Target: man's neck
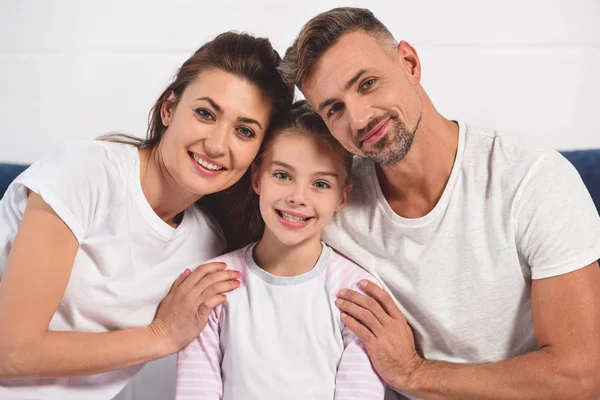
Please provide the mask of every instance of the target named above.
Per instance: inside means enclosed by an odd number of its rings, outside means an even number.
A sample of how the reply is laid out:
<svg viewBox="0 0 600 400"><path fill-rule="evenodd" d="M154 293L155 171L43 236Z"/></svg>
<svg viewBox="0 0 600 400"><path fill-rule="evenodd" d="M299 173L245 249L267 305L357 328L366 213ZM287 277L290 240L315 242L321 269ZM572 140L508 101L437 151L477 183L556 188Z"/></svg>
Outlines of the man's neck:
<svg viewBox="0 0 600 400"><path fill-rule="evenodd" d="M277 237L266 228L265 233L254 249L254 259L256 263L260 268L273 275L286 277L297 276L304 274L312 269L320 257L322 250L322 245L318 237L310 239L295 245L287 245L278 240Z"/></svg>
<svg viewBox="0 0 600 400"><path fill-rule="evenodd" d="M385 198L395 213L406 218L419 218L428 214L436 205L440 199L449 180L456 156L458 147L458 135L459 129L457 124L435 113L431 121L422 121L418 131L415 135L411 148L405 158L396 165L387 167L376 166L378 180Z"/></svg>

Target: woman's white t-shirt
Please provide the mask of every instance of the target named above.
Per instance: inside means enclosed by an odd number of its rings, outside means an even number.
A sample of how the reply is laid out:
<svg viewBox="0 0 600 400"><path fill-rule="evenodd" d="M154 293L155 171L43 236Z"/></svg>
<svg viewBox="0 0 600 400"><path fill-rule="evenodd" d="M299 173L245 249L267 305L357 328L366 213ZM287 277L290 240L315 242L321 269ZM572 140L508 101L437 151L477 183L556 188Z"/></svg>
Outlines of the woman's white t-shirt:
<svg viewBox="0 0 600 400"><path fill-rule="evenodd" d="M9 253L25 209L27 199L26 188L40 194L72 231L80 246L75 258L70 279L63 298L48 327L54 331L104 332L148 325L154 318L159 302L164 298L175 279L187 268L193 269L206 260L213 258L224 252L225 244L220 230L208 215L195 206L186 209L181 224L176 228L171 227L156 215L143 194L140 181L140 162L138 149L133 146L111 142L89 141L70 144L55 151L46 158L34 163L13 182L0 202L0 277L4 271ZM0 399L112 399L140 369L141 365L112 372L82 377L19 381L0 381Z"/></svg>

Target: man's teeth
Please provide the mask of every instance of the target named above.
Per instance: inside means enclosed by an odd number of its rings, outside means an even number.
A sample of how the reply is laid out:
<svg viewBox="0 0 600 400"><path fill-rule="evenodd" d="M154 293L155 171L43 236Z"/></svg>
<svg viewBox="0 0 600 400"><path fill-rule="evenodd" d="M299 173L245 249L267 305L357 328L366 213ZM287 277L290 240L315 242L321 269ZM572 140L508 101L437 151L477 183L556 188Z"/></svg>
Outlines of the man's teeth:
<svg viewBox="0 0 600 400"><path fill-rule="evenodd" d="M282 217L287 220L294 222L304 222L309 218L300 218L284 212L280 211Z"/></svg>
<svg viewBox="0 0 600 400"><path fill-rule="evenodd" d="M207 169L212 170L220 170L224 168L208 162L200 158L196 155L194 154L193 156L195 161L200 165Z"/></svg>

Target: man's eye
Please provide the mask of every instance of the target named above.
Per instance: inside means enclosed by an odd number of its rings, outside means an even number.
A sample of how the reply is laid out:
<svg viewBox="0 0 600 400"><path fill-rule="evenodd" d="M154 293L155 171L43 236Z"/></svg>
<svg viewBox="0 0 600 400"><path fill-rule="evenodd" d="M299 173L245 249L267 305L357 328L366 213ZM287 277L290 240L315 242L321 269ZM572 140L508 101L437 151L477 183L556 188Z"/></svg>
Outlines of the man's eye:
<svg viewBox="0 0 600 400"><path fill-rule="evenodd" d="M373 86L374 82L375 84L375 79L367 79L362 85L362 89L364 90L368 89Z"/></svg>
<svg viewBox="0 0 600 400"><path fill-rule="evenodd" d="M327 115L329 117L331 116L341 109L342 107L341 103L336 103L328 110Z"/></svg>

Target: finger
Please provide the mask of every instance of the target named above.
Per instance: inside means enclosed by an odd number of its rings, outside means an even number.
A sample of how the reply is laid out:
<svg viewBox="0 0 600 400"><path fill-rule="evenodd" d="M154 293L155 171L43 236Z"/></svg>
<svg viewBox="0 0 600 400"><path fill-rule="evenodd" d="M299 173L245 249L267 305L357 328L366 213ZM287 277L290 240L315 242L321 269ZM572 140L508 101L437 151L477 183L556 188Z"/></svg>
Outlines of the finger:
<svg viewBox="0 0 600 400"><path fill-rule="evenodd" d="M191 290L198 282L203 280L206 276L219 271L223 271L226 267L226 263L217 262L213 263L204 264L199 266L193 271L191 273L181 286L182 290L187 291Z"/></svg>
<svg viewBox="0 0 600 400"><path fill-rule="evenodd" d="M359 285L364 292L368 295L373 298L378 302L388 315L395 319L400 319L404 320L405 318L403 314L398 307L389 293L382 288L376 284L370 281L366 280L360 280Z"/></svg>
<svg viewBox="0 0 600 400"><path fill-rule="evenodd" d="M362 307L351 301L341 299L337 299L336 302L337 307L343 312L347 314L368 328L372 333L376 335L382 331L383 326L379 320L375 317L371 311L367 309Z"/></svg>
<svg viewBox="0 0 600 400"><path fill-rule="evenodd" d="M189 276L191 270L187 269L182 272L174 282L171 287L169 291L169 293L171 293L180 286L183 281Z"/></svg>
<svg viewBox="0 0 600 400"><path fill-rule="evenodd" d="M377 319L381 324L386 324L390 319L390 317L376 300L369 296L349 289L344 289L339 292L339 298L343 299L356 304L365 309L369 310Z"/></svg>
<svg viewBox="0 0 600 400"><path fill-rule="evenodd" d="M365 345L376 338L370 330L355 319L351 316L345 313L341 313L341 320Z"/></svg>
<svg viewBox="0 0 600 400"><path fill-rule="evenodd" d="M208 321L208 317L211 311L217 306L222 303L227 299L226 295L222 294L218 294L209 298L198 307L198 318L204 322Z"/></svg>
<svg viewBox="0 0 600 400"><path fill-rule="evenodd" d="M201 303L212 297L216 295L223 294L230 292L240 286L240 282L236 280L226 280L224 281L216 282L205 288L202 292L198 293L198 303Z"/></svg>

